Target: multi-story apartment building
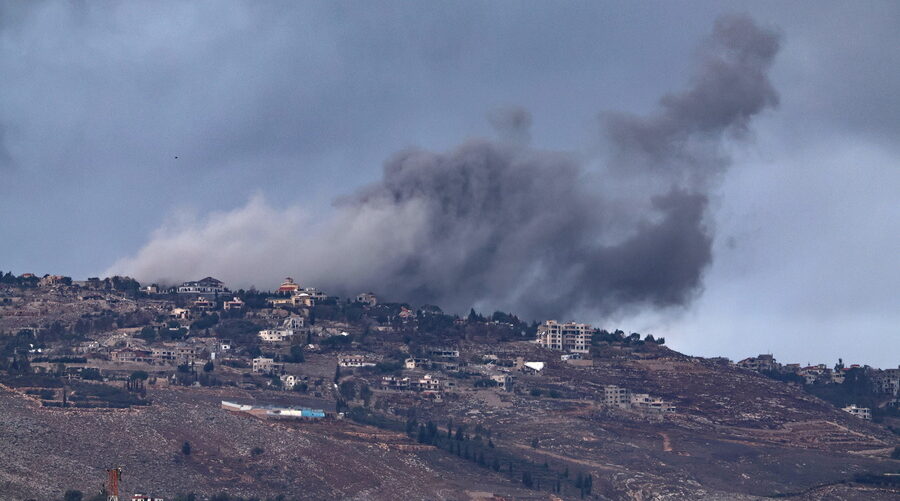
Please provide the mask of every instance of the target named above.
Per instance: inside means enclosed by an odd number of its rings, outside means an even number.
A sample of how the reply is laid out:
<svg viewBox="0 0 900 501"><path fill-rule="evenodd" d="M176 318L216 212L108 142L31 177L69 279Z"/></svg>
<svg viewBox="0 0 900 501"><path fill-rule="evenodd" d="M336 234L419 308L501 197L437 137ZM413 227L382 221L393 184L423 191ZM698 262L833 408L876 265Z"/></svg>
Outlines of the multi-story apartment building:
<svg viewBox="0 0 900 501"><path fill-rule="evenodd" d="M194 362L198 360L200 353L200 349L195 346L182 343L172 343L157 347L153 347L151 356L155 363L161 364L163 363L182 364Z"/></svg>
<svg viewBox="0 0 900 501"><path fill-rule="evenodd" d="M630 406L631 402L631 393L625 388L619 387L615 385L606 385L604 388L604 404L608 406L625 408Z"/></svg>
<svg viewBox="0 0 900 501"><path fill-rule="evenodd" d="M578 353L588 353L590 348L593 329L590 325L572 322L566 323L560 323L554 320L549 320L538 326L537 337L538 343L548 349L573 352Z"/></svg>

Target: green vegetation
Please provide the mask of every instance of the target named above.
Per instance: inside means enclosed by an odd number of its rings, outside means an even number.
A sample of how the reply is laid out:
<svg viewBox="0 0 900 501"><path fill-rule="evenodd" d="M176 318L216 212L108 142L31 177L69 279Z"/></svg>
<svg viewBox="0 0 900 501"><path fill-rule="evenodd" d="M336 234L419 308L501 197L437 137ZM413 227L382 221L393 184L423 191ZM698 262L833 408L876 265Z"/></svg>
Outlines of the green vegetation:
<svg viewBox="0 0 900 501"><path fill-rule="evenodd" d="M497 446L491 439L491 431L477 425L471 434L466 426L458 424L454 433L453 422L448 422L446 430L442 432L432 420L421 424L414 418L408 419L405 423L360 407L352 407L348 412L348 417L357 422L396 432L403 432L421 444L432 445L458 457L522 482L526 487L566 495L590 495L593 481L590 475L579 474L575 480L569 477L568 466L563 466L564 470L556 470L548 463L538 464L519 456L515 452ZM531 444L537 448L537 438ZM414 413L415 409L410 409L408 413Z"/></svg>

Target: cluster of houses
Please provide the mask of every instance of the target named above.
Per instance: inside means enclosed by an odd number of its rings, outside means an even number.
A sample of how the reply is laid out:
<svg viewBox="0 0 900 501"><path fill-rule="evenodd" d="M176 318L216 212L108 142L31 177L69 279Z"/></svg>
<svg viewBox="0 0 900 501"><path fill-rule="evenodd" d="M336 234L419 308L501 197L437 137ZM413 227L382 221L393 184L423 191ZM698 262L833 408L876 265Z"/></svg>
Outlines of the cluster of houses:
<svg viewBox="0 0 900 501"><path fill-rule="evenodd" d="M885 405L893 407L900 407L900 368L894 369L876 369L856 364L845 366L841 360L832 369L824 364L802 366L798 364L782 364L777 362L772 354L761 354L757 356L744 359L734 364L739 367L763 373L792 374L802 377L806 385L821 384L844 384L849 371L862 370L871 384L873 392L891 398ZM862 419L871 419L871 409L854 405L843 408L843 410Z"/></svg>
<svg viewBox="0 0 900 501"><path fill-rule="evenodd" d="M830 368L824 364L801 366L801 364L779 364L771 354L762 354L756 357L747 358L737 362L736 366L754 371L767 373L794 374L803 377L805 384L843 384L849 371L856 370L863 370L872 384L875 393L896 397L900 396L900 368L894 369L876 369L856 364L846 366L840 361L834 368Z"/></svg>
<svg viewBox="0 0 900 501"><path fill-rule="evenodd" d="M84 353L107 353L110 360L114 362L129 363L142 363L154 365L181 365L215 359L231 350L231 345L229 341L211 337L191 337L182 341L169 341L161 342L148 346L141 340L126 336L124 337L115 336L105 343L108 344L125 345L113 348L108 348L96 341L89 341L82 344L76 351Z"/></svg>

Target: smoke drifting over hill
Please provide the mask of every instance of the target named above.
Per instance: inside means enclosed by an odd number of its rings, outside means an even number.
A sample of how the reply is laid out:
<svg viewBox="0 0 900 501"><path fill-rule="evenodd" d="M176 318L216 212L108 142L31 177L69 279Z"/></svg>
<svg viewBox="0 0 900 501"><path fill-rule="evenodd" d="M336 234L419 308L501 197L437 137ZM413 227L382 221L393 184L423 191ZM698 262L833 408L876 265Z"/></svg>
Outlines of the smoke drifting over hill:
<svg viewBox="0 0 900 501"><path fill-rule="evenodd" d="M352 294L369 289L397 302L432 303L457 311L474 308L511 310L532 317L565 317L574 312L608 313L635 307L672 307L686 304L701 287L703 273L711 261L712 228L706 222L709 193L729 161L723 150L724 142L745 137L751 118L779 101L766 75L780 45L777 33L756 26L748 17L736 16L720 18L701 52L697 70L687 90L662 97L656 113L641 117L618 113L603 114L607 156L596 162L583 162L570 155L541 151L528 146L531 116L523 110L505 110L489 116L503 141L472 140L449 152L403 151L386 162L381 180L337 201L332 217L315 222L299 208L274 209L257 197L235 211L161 228L135 256L118 261L107 272L132 275L143 281L177 281L213 274L234 286L270 287L286 274L335 294Z"/></svg>

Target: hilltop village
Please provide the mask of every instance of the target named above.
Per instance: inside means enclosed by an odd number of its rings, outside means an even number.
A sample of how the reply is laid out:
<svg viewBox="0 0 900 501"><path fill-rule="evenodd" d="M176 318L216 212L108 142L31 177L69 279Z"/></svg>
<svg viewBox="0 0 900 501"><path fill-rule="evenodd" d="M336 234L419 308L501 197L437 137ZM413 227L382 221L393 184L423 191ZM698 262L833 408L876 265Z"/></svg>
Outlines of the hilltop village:
<svg viewBox="0 0 900 501"><path fill-rule="evenodd" d="M289 427L325 426L329 433L368 433L385 448L408 451L435 450L472 464L508 484L516 499L615 497L625 491L662 489L643 469L638 482L619 477L632 466L590 461L594 439L569 443L572 438L591 435L579 423L602 422L617 434L662 440L652 449L684 458L701 454L672 444L673 437L699 427L730 427L731 440L844 454L855 449L853 472L876 476L895 467L897 435L900 431L900 368L883 370L864 366L779 364L771 354L737 361L683 356L666 348L663 338L550 319L528 322L506 312L451 314L437 306L386 302L371 291L344 299L287 278L274 291L232 290L212 276L171 287L143 286L127 276L75 281L66 276L0 273L0 333L3 337L0 380L4 390L47 412L166 414L163 408L185 405L185 398L209 403L202 412ZM746 487L748 494L782 493L826 483L818 478L805 484L767 479L764 487ZM170 447L177 461L184 461L197 446L197 438ZM141 490L177 495L170 483L143 481ZM700 474L683 484L664 487L685 493L704 484ZM663 464L642 456L647 472ZM821 474L848 466L835 459ZM259 445L248 453L254 460L267 454ZM399 438L383 441L378 433L396 433ZM252 484L235 492L253 493ZM731 489L726 483L705 489Z"/></svg>

